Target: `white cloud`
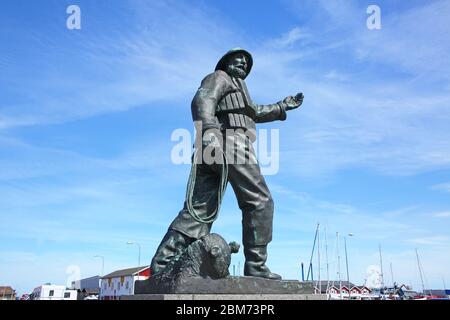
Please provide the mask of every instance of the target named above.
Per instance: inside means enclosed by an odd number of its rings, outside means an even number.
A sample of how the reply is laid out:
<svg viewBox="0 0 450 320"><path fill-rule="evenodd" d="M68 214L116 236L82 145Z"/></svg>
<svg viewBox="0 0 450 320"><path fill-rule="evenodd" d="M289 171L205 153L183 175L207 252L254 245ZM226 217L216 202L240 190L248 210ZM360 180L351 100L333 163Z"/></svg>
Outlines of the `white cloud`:
<svg viewBox="0 0 450 320"><path fill-rule="evenodd" d="M291 47L300 40L309 38L311 35L300 27L295 27L288 32L284 34L280 37L276 39L274 39L268 42L268 43L276 49L280 49L287 48Z"/></svg>
<svg viewBox="0 0 450 320"><path fill-rule="evenodd" d="M412 216L415 212L417 210L418 206L410 206L406 207L394 210L387 211L383 213L382 214L387 217L397 217Z"/></svg>
<svg viewBox="0 0 450 320"><path fill-rule="evenodd" d="M433 216L439 218L446 218L450 217L450 211L444 211L446 212L442 212L434 213Z"/></svg>
<svg viewBox="0 0 450 320"><path fill-rule="evenodd" d="M345 74L339 73L335 70L332 70L327 73L326 73L324 77L329 80L338 81L345 81L349 79L349 76Z"/></svg>
<svg viewBox="0 0 450 320"><path fill-rule="evenodd" d="M444 183L440 184L434 185L431 187L433 190L445 191L446 192L450 192L450 183Z"/></svg>
<svg viewBox="0 0 450 320"><path fill-rule="evenodd" d="M438 246L450 246L450 238L447 236L428 236L430 237L425 237L410 239L406 241L415 244L423 245Z"/></svg>
<svg viewBox="0 0 450 320"><path fill-rule="evenodd" d="M57 46L58 50L46 50L45 44L38 42L30 44L30 49L39 50L40 54L34 56L34 64L47 65L49 60L55 64L36 70L38 76L29 76L9 84L10 93L24 97L14 104L1 106L0 125L3 129L29 125L59 123L106 113L118 112L164 100L189 105L191 97L205 75L213 70L218 58L227 50L228 44L239 42L236 36L230 34L224 25L214 23L217 12L178 3L174 4L137 1L128 3L127 13L134 17L133 24L118 30L109 30L101 36L89 34L79 39L72 39L74 52ZM68 32L59 34L63 43ZM59 70L54 65L62 66Z"/></svg>
<svg viewBox="0 0 450 320"><path fill-rule="evenodd" d="M434 1L425 4L419 7L413 8L400 15L394 17L387 14L382 18L385 20L384 27L378 32L366 32L363 41L363 47L359 48L364 51L365 57L380 62L395 65L418 77L412 81L422 82L425 77L430 77L434 79L441 79L450 80L450 60L445 58L450 49L450 43L448 33L450 26L450 22L447 17L450 12L450 3L443 1Z"/></svg>
<svg viewBox="0 0 450 320"><path fill-rule="evenodd" d="M170 151L173 146L169 136L156 139L152 137L135 144L128 143L127 148L116 156L106 157L97 157L85 155L78 152L61 148L48 147L32 144L20 139L8 136L0 136L0 145L3 150L7 150L0 160L0 164L2 168L0 172L0 180L9 180L48 176L56 176L76 172L79 174L87 173L94 174L116 171L137 170L145 170L149 173L161 173L170 161ZM182 169L181 166L174 166L171 170Z"/></svg>
<svg viewBox="0 0 450 320"><path fill-rule="evenodd" d="M306 49L297 47L282 51L257 49L255 53L255 72L249 83L256 101L272 102L299 91L306 93L303 108L288 113L288 121L275 126L281 127L281 167L288 168L286 172L308 177L326 176L342 169L363 166L387 175L411 175L450 167L450 136L447 127L450 120L450 92L438 88L448 85L447 67L443 53L448 52L448 42L441 38L448 35L442 30L449 24L445 14L450 11L450 5L441 2L424 5L404 13L383 17L386 27L368 36L364 23L360 28L352 21L348 26L348 40L342 41L342 35L332 29L326 34L312 34L314 39L322 39ZM338 3L321 2L332 16L345 24L347 20L359 10L354 3ZM329 65L317 63L322 59L327 60L330 54L342 55L346 65L350 65L351 72L333 67L331 74ZM353 54L362 48L369 53L359 62ZM414 16L422 17L424 22L435 19L439 25L418 23ZM429 47L429 50L417 50L417 38L424 39L418 47ZM329 81L334 77L341 75L339 81ZM383 73L379 72L371 66L378 66ZM389 49L400 47L395 53Z"/></svg>
<svg viewBox="0 0 450 320"><path fill-rule="evenodd" d="M379 215L375 215L368 209L355 206L350 204L334 202L322 199L318 199L310 194L293 190L289 190L274 183L270 183L270 188L274 196L276 209L275 220L276 228L282 232L291 235L292 231L312 233L317 222L321 223L323 231L325 224L331 233L337 231L344 235L350 233L355 234L355 238L366 243L377 241L389 241L413 235L419 235L427 231L421 224L412 219L406 221L403 219L399 219L399 215L408 213L416 207L410 207L392 211Z"/></svg>
<svg viewBox="0 0 450 320"><path fill-rule="evenodd" d="M288 47L281 50L271 47L272 40L262 43L254 43L250 48L255 58L254 74L249 78L249 85L257 103L270 103L301 90L305 93L304 110L289 112L289 120L282 124L282 149L281 160L286 167L295 168L295 173L307 176L318 176L332 173L343 168L364 165L386 174L413 174L450 166L450 141L446 128L450 115L446 108L450 102L450 94L442 90L438 93L427 86L418 94L417 81L392 80L381 82L377 75L372 79L354 73L348 74L337 69L320 70L320 65L309 71L308 62L313 56L320 60L323 54L341 50L364 50L368 52L364 57L367 61L398 66L402 60L420 61L420 65L426 65L426 70L411 63L407 64L409 71L420 77L427 75L426 83L445 78L440 65L435 64L442 52L448 52L445 41L426 40L442 36L441 27L445 25L444 13L450 10L448 5L440 3L414 9L392 22L394 26L385 28L369 37L352 22L350 29L354 34L345 40L335 38L331 28L323 39L311 31L313 46L299 50L298 42L308 34L297 26L276 40ZM45 84L28 83L30 91L37 88L33 103L4 107L0 126L6 127L51 122L60 122L101 113L120 111L162 100L177 100L186 105L204 75L211 71L218 57L228 48L243 40L232 34L232 27L226 22L218 26L212 24L210 15L216 13L181 5L173 8L163 3L151 4L140 2L136 5L138 33L121 33L115 40L91 41L84 45L87 50L86 56L99 71L113 74L109 81L82 82L75 78L62 84L59 76L48 77ZM330 15L343 22L358 9L351 4L321 2ZM59 90L70 90L74 92L61 106L61 101L44 93L44 86ZM427 41L434 41L427 44L434 51L420 50L421 56L405 54L417 48L415 44L418 35ZM433 24L426 24L426 29L416 26L413 16L420 16L426 20L435 19L439 22L436 31ZM397 52L389 52L390 43L399 41L402 49ZM345 83L330 83L330 78L346 79ZM183 23L166 24L161 17L168 21L183 21ZM386 25L391 25L388 15ZM109 52L119 53L112 57ZM432 13L439 8L441 13Z"/></svg>

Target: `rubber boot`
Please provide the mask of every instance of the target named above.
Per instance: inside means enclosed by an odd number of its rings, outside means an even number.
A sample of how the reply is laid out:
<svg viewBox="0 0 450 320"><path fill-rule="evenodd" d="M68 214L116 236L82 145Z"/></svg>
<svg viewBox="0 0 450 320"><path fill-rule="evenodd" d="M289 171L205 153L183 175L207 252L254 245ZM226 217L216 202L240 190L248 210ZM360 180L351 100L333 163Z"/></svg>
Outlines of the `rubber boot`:
<svg viewBox="0 0 450 320"><path fill-rule="evenodd" d="M244 254L246 259L244 269L244 275L247 276L260 277L269 279L274 280L281 280L281 276L275 273L272 273L268 267L265 264L267 260L267 245L260 246L244 246Z"/></svg>
<svg viewBox="0 0 450 320"><path fill-rule="evenodd" d="M158 273L164 270L168 263L175 257L181 255L184 251L195 239L188 237L181 233L173 229L169 229L160 244L152 260L151 265L151 271L153 275Z"/></svg>

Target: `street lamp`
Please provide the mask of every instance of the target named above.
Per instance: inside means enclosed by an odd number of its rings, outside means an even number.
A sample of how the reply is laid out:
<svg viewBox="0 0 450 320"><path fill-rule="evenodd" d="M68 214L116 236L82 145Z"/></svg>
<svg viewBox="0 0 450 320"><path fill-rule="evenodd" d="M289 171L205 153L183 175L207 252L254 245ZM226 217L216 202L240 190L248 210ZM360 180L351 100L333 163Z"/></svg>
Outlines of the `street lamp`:
<svg viewBox="0 0 450 320"><path fill-rule="evenodd" d="M101 258L102 260L102 267L101 276L103 276L104 272L104 256L100 255L96 255L93 257L97 258Z"/></svg>
<svg viewBox="0 0 450 320"><path fill-rule="evenodd" d="M141 245L139 243L131 241L128 241L127 243L128 245L135 244L137 245L139 249L138 258L138 267L142 266L140 265L141 249Z"/></svg>

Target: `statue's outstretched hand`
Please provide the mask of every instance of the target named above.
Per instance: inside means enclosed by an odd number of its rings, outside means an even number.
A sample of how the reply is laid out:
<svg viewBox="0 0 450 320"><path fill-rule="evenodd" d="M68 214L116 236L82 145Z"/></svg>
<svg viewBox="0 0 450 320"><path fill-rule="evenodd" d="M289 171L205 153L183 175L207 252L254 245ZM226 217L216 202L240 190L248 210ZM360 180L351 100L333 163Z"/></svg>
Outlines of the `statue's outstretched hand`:
<svg viewBox="0 0 450 320"><path fill-rule="evenodd" d="M283 101L283 103L285 106L286 111L292 110L297 108L301 106L303 102L304 97L303 93L298 93L295 97L291 96L286 97Z"/></svg>

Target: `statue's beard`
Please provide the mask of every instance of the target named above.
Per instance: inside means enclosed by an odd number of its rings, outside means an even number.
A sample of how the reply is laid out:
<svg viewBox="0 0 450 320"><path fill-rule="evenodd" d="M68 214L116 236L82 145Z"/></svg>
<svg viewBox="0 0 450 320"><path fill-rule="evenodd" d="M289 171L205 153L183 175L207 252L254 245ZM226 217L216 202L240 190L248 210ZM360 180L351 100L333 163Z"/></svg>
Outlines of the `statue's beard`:
<svg viewBox="0 0 450 320"><path fill-rule="evenodd" d="M231 76L237 78L239 78L244 79L247 75L246 71L241 69L240 68L233 65L229 65L227 68L227 73Z"/></svg>

